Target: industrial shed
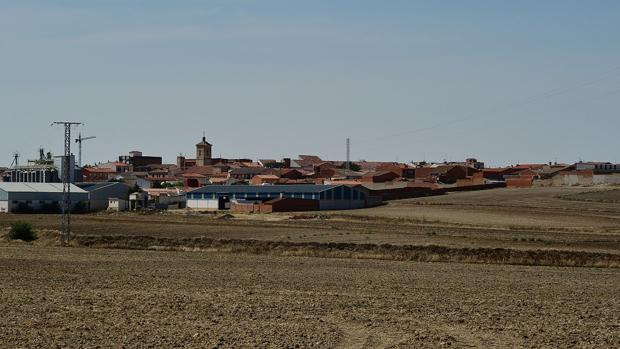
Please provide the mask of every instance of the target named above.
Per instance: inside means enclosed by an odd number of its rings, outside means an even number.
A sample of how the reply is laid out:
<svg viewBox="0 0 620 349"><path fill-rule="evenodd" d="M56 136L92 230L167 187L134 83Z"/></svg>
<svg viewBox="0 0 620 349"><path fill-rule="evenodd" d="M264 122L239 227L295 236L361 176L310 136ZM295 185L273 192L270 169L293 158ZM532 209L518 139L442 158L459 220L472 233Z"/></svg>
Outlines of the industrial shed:
<svg viewBox="0 0 620 349"><path fill-rule="evenodd" d="M114 182L100 182L96 183L79 183L76 185L89 193L89 205L88 207L89 211L94 211L107 210L109 203L109 199L112 198L127 200L129 195L130 187L124 183Z"/></svg>
<svg viewBox="0 0 620 349"><path fill-rule="evenodd" d="M41 210L47 207L54 206L59 207L63 200L63 186L59 183L30 183L8 182L0 182L0 212L16 212L22 210L32 210L34 211ZM88 201L88 192L72 184L70 189L71 191L71 201L74 209L78 205L85 205Z"/></svg>
<svg viewBox="0 0 620 349"><path fill-rule="evenodd" d="M380 199L368 196L368 191L361 187L351 187L343 185L265 185L261 186L243 185L210 185L187 193L187 208L202 209L222 210L231 208L231 202L266 202L274 199L285 198L298 199L316 201L320 210L344 209L356 209L378 204Z"/></svg>

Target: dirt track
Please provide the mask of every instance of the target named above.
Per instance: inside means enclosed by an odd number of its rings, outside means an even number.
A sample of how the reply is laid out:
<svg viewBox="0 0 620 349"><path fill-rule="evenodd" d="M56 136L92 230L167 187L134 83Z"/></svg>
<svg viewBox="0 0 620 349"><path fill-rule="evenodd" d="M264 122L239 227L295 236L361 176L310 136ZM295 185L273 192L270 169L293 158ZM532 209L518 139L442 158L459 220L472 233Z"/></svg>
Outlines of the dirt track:
<svg viewBox="0 0 620 349"><path fill-rule="evenodd" d="M436 348L547 347L620 348L620 272L616 269L559 268L377 261L365 260L257 256L225 254L61 248L5 244L0 247L0 313L0 347L78 347L98 345L107 347L125 344L130 347L396 347Z"/></svg>

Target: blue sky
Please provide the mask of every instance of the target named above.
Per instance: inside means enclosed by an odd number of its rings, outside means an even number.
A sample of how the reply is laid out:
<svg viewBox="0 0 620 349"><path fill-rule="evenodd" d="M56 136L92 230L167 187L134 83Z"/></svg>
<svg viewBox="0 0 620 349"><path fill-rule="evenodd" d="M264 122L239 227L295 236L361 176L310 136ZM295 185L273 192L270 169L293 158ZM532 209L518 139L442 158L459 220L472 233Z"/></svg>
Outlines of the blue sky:
<svg viewBox="0 0 620 349"><path fill-rule="evenodd" d="M84 157L87 162L110 160L133 149L142 150L146 154L160 154L171 163L180 152L191 157L204 129L216 156L278 158L310 153L329 159L344 159L346 136L351 138L353 159L397 161L459 159L475 156L491 165L525 162L605 160L620 162L620 1L336 1L234 1L0 1L0 113L2 133L0 137L0 164L9 165L14 150L31 159L41 145L59 154L62 150L62 129L48 126L53 120L77 120L85 122L80 132L98 137L85 144Z"/></svg>

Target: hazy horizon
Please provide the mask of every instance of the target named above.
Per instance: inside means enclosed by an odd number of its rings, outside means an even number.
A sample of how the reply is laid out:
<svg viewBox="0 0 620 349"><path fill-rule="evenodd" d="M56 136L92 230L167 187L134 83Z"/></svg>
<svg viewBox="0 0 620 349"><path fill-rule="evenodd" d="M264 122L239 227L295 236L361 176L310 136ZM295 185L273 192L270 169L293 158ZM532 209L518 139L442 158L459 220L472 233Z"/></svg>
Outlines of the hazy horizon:
<svg viewBox="0 0 620 349"><path fill-rule="evenodd" d="M216 157L278 158L312 153L333 161L345 159L345 138L352 138L352 160L387 161L459 161L473 156L491 166L540 162L612 161L620 164L620 118L618 112L620 89L620 1L423 2L417 1L160 1L52 2L0 0L0 85L3 132L0 141L0 166L10 165L14 151L21 153L21 163L36 156L40 145L57 155L62 154L63 129L49 126L55 120L81 121L86 124L73 132L98 138L84 143L84 163L112 160L132 150L163 156L165 163L173 163L180 152L191 158L204 130Z"/></svg>

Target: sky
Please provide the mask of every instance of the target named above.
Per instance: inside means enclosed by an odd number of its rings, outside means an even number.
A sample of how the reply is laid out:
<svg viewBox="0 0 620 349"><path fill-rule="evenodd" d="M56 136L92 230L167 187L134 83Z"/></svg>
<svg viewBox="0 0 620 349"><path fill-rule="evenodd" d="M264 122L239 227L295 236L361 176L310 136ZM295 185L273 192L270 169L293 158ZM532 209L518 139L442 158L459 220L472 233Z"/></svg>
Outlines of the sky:
<svg viewBox="0 0 620 349"><path fill-rule="evenodd" d="M84 122L72 132L98 138L84 142L84 162L91 163L112 160L135 149L147 155L160 155L171 164L180 152L192 158L204 131L216 157L279 158L312 153L331 160L345 159L345 138L351 138L351 160L398 161L444 161L475 157L491 166L533 162L620 161L620 1L526 0L515 1L313 0L232 0L210 1L156 0L58 1L0 1L0 165L9 166L14 152L19 152L23 161L37 156L39 146L60 155L63 150L63 129L49 125L53 120Z"/></svg>

